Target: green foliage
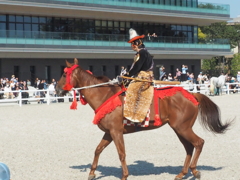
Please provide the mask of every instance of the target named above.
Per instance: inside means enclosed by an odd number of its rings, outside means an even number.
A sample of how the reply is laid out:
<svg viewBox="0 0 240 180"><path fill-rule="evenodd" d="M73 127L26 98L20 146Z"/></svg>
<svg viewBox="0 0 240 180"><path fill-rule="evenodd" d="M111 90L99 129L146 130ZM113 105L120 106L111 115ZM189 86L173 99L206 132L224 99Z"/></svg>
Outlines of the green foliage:
<svg viewBox="0 0 240 180"><path fill-rule="evenodd" d="M198 8L211 9L224 10L224 8L222 6L216 5L209 3L203 4L205 3L199 3L198 6Z"/></svg>
<svg viewBox="0 0 240 180"><path fill-rule="evenodd" d="M201 70L202 68L203 72L209 74L210 76L214 76L218 77L222 72L225 73L229 72L228 71L228 66L225 62L225 61L224 57L214 57L211 59L203 59L202 61L202 65Z"/></svg>
<svg viewBox="0 0 240 180"><path fill-rule="evenodd" d="M237 54L236 53L231 61L231 74L235 76L236 75L239 70L240 72L240 53Z"/></svg>
<svg viewBox="0 0 240 180"><path fill-rule="evenodd" d="M204 39L208 36L206 34L202 33L201 29L199 27L198 30L198 38L200 39Z"/></svg>
<svg viewBox="0 0 240 180"><path fill-rule="evenodd" d="M228 39L231 46L231 48L235 48L240 42L240 25L227 25L227 22L220 22L218 23L214 23L209 26L205 26L201 27L200 28L202 32L203 33L207 35L206 39L208 38L213 40L214 39Z"/></svg>

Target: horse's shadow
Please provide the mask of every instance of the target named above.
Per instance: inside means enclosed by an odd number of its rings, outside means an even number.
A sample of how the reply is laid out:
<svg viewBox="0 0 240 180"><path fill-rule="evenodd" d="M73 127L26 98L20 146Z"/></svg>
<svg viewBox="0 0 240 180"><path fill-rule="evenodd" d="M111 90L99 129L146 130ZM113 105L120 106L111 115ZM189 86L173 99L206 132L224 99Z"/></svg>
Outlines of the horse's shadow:
<svg viewBox="0 0 240 180"><path fill-rule="evenodd" d="M156 175L160 174L165 173L176 175L182 170L182 166L166 166L158 167L153 165L155 164L144 161L135 161L134 164L128 165L128 168L131 175L136 176L150 175L154 174ZM115 176L115 177L120 179L121 177L121 167L108 167L99 165L97 169L97 170L102 174L94 179L101 179L102 177L109 176ZM198 166L198 170L201 171L201 170L212 171L220 170L223 168L221 167L204 166L200 166L202 165ZM88 164L86 165L74 166L70 166L70 168L75 169L80 169L81 172L87 172L87 169L90 169L91 165L92 164ZM182 179L186 179L193 175L189 173ZM195 179L194 177L189 180L193 180Z"/></svg>

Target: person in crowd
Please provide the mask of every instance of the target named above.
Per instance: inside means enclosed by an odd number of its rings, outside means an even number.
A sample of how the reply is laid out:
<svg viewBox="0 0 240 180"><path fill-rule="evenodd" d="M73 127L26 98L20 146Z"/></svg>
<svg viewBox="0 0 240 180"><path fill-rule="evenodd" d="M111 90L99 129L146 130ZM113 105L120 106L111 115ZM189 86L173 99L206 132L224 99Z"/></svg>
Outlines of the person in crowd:
<svg viewBox="0 0 240 180"><path fill-rule="evenodd" d="M182 67L181 80L182 82L187 80L187 74L188 66L187 66L183 64Z"/></svg>
<svg viewBox="0 0 240 180"><path fill-rule="evenodd" d="M163 67L162 65L159 69L159 80L163 80L164 75L166 74L165 69L164 65Z"/></svg>
<svg viewBox="0 0 240 180"><path fill-rule="evenodd" d="M240 83L240 72L239 70L236 77L238 82Z"/></svg>
<svg viewBox="0 0 240 180"><path fill-rule="evenodd" d="M231 92L236 93L237 91L237 84L232 84L228 87L231 89L233 89L233 91ZM236 83L237 82L235 77L232 77L230 81L230 83Z"/></svg>
<svg viewBox="0 0 240 180"><path fill-rule="evenodd" d="M12 90L9 83L8 82L4 88L5 95L7 99L11 98L12 100L14 97L13 92L11 92Z"/></svg>
<svg viewBox="0 0 240 180"><path fill-rule="evenodd" d="M3 79L1 77L0 86L0 99L3 99L4 97L4 89L5 85L3 83Z"/></svg>
<svg viewBox="0 0 240 180"><path fill-rule="evenodd" d="M54 86L55 89L57 84L57 83L55 79L52 79L52 82Z"/></svg>
<svg viewBox="0 0 240 180"><path fill-rule="evenodd" d="M125 72L127 72L125 67L123 66L121 66L121 69L120 76L124 76L123 75L127 73Z"/></svg>
<svg viewBox="0 0 240 180"><path fill-rule="evenodd" d="M151 36L149 32L147 35L148 42L149 41L151 41Z"/></svg>
<svg viewBox="0 0 240 180"><path fill-rule="evenodd" d="M176 74L175 78L177 81L181 81L181 72L178 67L177 69L176 67Z"/></svg>
<svg viewBox="0 0 240 180"><path fill-rule="evenodd" d="M31 86L31 82L28 78L27 81L27 86Z"/></svg>
<svg viewBox="0 0 240 180"><path fill-rule="evenodd" d="M169 73L167 79L169 81L173 81L174 80L171 73Z"/></svg>
<svg viewBox="0 0 240 180"><path fill-rule="evenodd" d="M37 78L36 77L34 84L34 88L38 88L39 83L40 85L40 80Z"/></svg>
<svg viewBox="0 0 240 180"><path fill-rule="evenodd" d="M202 72L200 72L197 79L198 83L199 84L203 84L204 83L203 78Z"/></svg>

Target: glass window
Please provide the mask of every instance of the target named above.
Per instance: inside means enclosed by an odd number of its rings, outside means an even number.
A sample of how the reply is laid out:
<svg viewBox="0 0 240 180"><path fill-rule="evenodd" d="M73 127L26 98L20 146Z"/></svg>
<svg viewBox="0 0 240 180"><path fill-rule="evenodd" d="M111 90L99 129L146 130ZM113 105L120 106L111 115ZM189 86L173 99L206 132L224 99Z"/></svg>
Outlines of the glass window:
<svg viewBox="0 0 240 180"><path fill-rule="evenodd" d="M177 30L177 26L175 25L171 25L171 29L173 30Z"/></svg>
<svg viewBox="0 0 240 180"><path fill-rule="evenodd" d="M175 6L176 5L175 0L171 0L171 5ZM176 0L178 1L180 0Z"/></svg>
<svg viewBox="0 0 240 180"><path fill-rule="evenodd" d="M185 7L187 6L187 0L182 0L182 6Z"/></svg>
<svg viewBox="0 0 240 180"><path fill-rule="evenodd" d="M24 24L24 31L31 31L31 24Z"/></svg>
<svg viewBox="0 0 240 180"><path fill-rule="evenodd" d="M9 22L15 22L15 16L13 15L9 15Z"/></svg>
<svg viewBox="0 0 240 180"><path fill-rule="evenodd" d="M37 24L32 24L32 31L39 31L39 25Z"/></svg>
<svg viewBox="0 0 240 180"><path fill-rule="evenodd" d="M19 31L23 31L23 24L17 23L16 24L16 30Z"/></svg>
<svg viewBox="0 0 240 180"><path fill-rule="evenodd" d="M22 38L24 33L23 30L23 24L16 24L17 31L16 32L17 37Z"/></svg>
<svg viewBox="0 0 240 180"><path fill-rule="evenodd" d="M39 18L37 17L32 17L32 23L39 23Z"/></svg>
<svg viewBox="0 0 240 180"><path fill-rule="evenodd" d="M100 20L96 20L95 22L95 26L101 26L101 21Z"/></svg>
<svg viewBox="0 0 240 180"><path fill-rule="evenodd" d="M106 27L107 25L107 21L102 20L102 27Z"/></svg>
<svg viewBox="0 0 240 180"><path fill-rule="evenodd" d="M160 0L159 4L160 3L162 5L166 4L165 3L164 0Z"/></svg>
<svg viewBox="0 0 240 180"><path fill-rule="evenodd" d="M192 26L188 26L188 31L192 31Z"/></svg>
<svg viewBox="0 0 240 180"><path fill-rule="evenodd" d="M39 17L39 23L41 23L45 24L46 22L46 18L44 17Z"/></svg>
<svg viewBox="0 0 240 180"><path fill-rule="evenodd" d="M183 31L187 31L187 26L184 26L183 24L182 29Z"/></svg>
<svg viewBox="0 0 240 180"><path fill-rule="evenodd" d="M182 30L182 29L181 25L177 25L177 30Z"/></svg>
<svg viewBox="0 0 240 180"><path fill-rule="evenodd" d="M108 21L108 28L111 29L112 29L113 25L113 21Z"/></svg>
<svg viewBox="0 0 240 180"><path fill-rule="evenodd" d="M0 21L5 22L6 20L6 15L0 15Z"/></svg>
<svg viewBox="0 0 240 180"><path fill-rule="evenodd" d="M31 23L31 17L29 16L24 16L24 22L27 23Z"/></svg>
<svg viewBox="0 0 240 180"><path fill-rule="evenodd" d="M23 16L16 16L16 22L23 22Z"/></svg>
<svg viewBox="0 0 240 180"><path fill-rule="evenodd" d="M119 27L119 22L118 21L114 21L114 27Z"/></svg>
<svg viewBox="0 0 240 180"><path fill-rule="evenodd" d="M0 21L0 30L6 30L6 23L1 23Z"/></svg>
<svg viewBox="0 0 240 180"><path fill-rule="evenodd" d="M6 23L1 23L0 21L0 37L6 37Z"/></svg>
<svg viewBox="0 0 240 180"><path fill-rule="evenodd" d="M131 23L130 22L126 22L126 27L128 30L131 26Z"/></svg>
<svg viewBox="0 0 240 180"><path fill-rule="evenodd" d="M9 30L15 30L15 23L9 23Z"/></svg>
<svg viewBox="0 0 240 180"><path fill-rule="evenodd" d="M126 28L125 27L125 22L120 22L120 27Z"/></svg>

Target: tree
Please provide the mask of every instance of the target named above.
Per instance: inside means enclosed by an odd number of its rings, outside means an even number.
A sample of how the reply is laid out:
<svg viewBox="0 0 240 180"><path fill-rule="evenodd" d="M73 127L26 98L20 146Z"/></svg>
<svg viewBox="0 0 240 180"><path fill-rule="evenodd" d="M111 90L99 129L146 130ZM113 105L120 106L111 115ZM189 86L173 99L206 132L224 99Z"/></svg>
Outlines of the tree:
<svg viewBox="0 0 240 180"><path fill-rule="evenodd" d="M236 75L239 70L240 72L240 53L237 54L236 53L231 61L232 66L231 67L231 74L235 76Z"/></svg>

